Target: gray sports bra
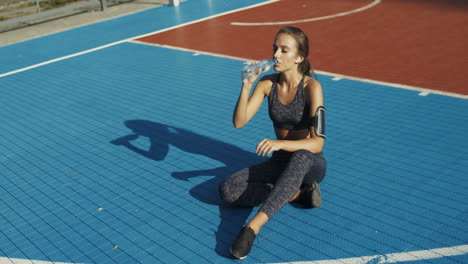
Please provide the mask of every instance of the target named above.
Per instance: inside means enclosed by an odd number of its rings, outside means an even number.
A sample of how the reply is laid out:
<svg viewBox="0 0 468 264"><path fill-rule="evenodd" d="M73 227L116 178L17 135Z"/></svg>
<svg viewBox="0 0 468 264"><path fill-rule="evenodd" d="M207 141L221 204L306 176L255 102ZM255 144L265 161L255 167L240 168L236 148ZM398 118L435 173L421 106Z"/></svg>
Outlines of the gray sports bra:
<svg viewBox="0 0 468 264"><path fill-rule="evenodd" d="M274 127L281 129L292 130L299 130L304 129L309 127L311 119L309 115L310 107L306 102L304 94L304 80L305 74L302 78L300 82L294 99L292 103L285 105L279 100L277 88L279 79L279 74L277 80L273 84L270 93L268 97L269 115L273 123Z"/></svg>

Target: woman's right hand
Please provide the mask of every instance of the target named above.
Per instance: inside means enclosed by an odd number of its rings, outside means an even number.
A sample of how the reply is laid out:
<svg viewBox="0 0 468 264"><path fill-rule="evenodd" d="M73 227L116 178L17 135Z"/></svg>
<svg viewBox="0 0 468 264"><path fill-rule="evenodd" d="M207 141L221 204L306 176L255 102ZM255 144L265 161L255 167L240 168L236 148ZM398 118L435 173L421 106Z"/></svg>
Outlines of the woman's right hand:
<svg viewBox="0 0 468 264"><path fill-rule="evenodd" d="M261 73L261 69L257 69L257 71L255 73L251 74L252 75L248 78L244 78L242 79L243 85L247 85L252 86L255 82L258 77L259 77L262 72Z"/></svg>

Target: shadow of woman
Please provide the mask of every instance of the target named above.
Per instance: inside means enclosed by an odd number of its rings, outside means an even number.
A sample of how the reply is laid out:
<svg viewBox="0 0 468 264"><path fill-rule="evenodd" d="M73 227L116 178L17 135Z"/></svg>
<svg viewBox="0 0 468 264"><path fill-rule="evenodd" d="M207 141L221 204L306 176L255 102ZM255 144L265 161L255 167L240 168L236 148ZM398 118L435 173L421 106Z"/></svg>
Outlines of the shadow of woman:
<svg viewBox="0 0 468 264"><path fill-rule="evenodd" d="M171 145L189 153L200 154L225 164L225 166L204 170L195 170L189 171L173 172L172 176L177 179L186 181L190 178L200 176L214 176L209 180L191 189L190 194L195 198L205 203L219 206L220 222L218 229L215 233L216 237L216 251L220 256L229 257L229 248L238 233L251 213L252 208L232 208L223 203L218 194L218 187L220 182L226 177L243 168L262 161L256 154L251 153L232 145L218 140L194 133L184 129L146 120L129 120L124 123L133 133L111 141L112 144L125 147L143 156L156 161L163 161L169 153L169 146ZM133 145L131 142L141 136L146 137L150 140L150 146L148 150L144 150Z"/></svg>

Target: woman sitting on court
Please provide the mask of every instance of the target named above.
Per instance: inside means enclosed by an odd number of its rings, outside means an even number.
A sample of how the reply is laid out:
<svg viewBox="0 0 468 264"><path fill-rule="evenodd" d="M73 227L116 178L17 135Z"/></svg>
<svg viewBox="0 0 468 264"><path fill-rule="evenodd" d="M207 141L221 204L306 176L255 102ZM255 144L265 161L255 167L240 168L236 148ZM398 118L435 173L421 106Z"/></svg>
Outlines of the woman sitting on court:
<svg viewBox="0 0 468 264"><path fill-rule="evenodd" d="M270 219L286 204L294 201L302 203L309 208L321 206L321 195L318 185L323 179L325 175L326 162L322 154L325 137L324 125L325 111L323 104L322 88L319 82L309 77L313 73L308 57L309 46L307 37L302 30L292 27L285 27L280 29L275 38L273 46L273 57L277 62L273 69L280 73L263 77L256 86L250 97L250 92L254 83L262 72L258 71L252 76L242 80L241 92L234 111L233 120L235 128L240 128L247 124L259 109L265 97L268 97L269 115L272 120L277 140L267 139L262 140L255 149L258 155L267 156L273 152L272 157L266 161L257 165L239 171L225 179L219 187L222 199L235 206L261 206L258 212L247 225L243 227L231 248L231 253L233 257L242 259L246 257L250 251L256 236L264 224Z"/></svg>

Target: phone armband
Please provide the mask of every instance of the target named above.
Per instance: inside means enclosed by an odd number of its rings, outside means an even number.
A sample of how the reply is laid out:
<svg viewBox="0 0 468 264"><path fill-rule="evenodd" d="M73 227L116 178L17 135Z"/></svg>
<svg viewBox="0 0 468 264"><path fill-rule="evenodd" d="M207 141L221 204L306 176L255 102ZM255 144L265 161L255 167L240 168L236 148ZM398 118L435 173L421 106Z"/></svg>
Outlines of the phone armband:
<svg viewBox="0 0 468 264"><path fill-rule="evenodd" d="M326 111L324 107L323 106L319 106L315 112L314 125L315 132L318 137L326 138L325 129L325 115Z"/></svg>

